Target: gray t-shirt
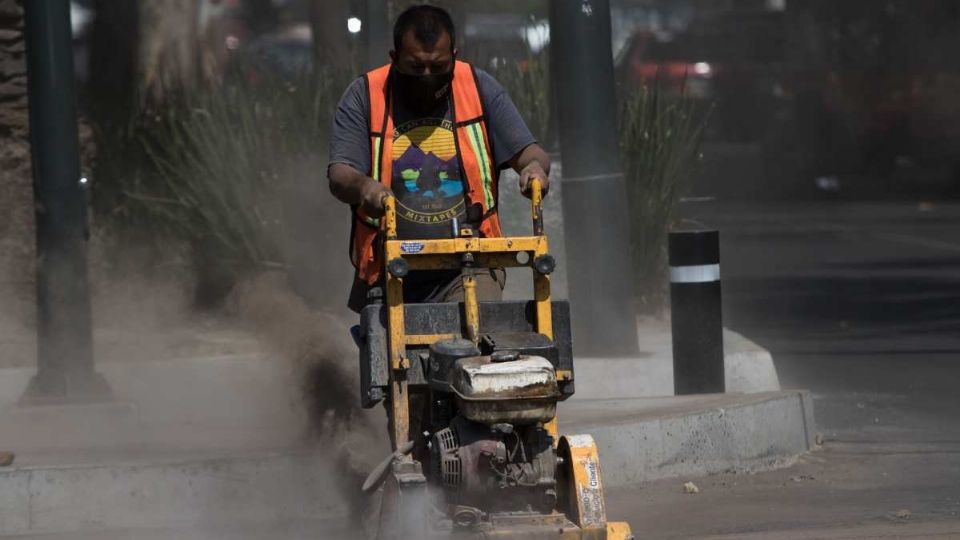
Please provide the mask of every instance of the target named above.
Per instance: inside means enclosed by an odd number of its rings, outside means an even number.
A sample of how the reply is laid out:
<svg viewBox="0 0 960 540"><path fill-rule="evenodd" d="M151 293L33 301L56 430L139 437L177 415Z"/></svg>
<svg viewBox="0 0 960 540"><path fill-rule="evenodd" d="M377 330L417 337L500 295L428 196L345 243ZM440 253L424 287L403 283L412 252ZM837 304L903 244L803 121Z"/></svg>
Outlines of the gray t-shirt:
<svg viewBox="0 0 960 540"><path fill-rule="evenodd" d="M395 100L393 110L394 129L393 155L383 157L394 161L391 185L398 202L398 233L401 238L436 238L450 236L449 222L455 217L462 222L469 218L466 208L459 159L454 142L454 133L449 101L439 104L436 110L426 114L415 114L403 107L402 100ZM364 173L370 170L371 152L367 114L369 97L362 76L350 85L339 102L332 129L330 147L330 163L345 163ZM484 104L492 150L499 170L508 167L511 159L530 144L536 142L504 88L492 76L476 68L479 93Z"/></svg>

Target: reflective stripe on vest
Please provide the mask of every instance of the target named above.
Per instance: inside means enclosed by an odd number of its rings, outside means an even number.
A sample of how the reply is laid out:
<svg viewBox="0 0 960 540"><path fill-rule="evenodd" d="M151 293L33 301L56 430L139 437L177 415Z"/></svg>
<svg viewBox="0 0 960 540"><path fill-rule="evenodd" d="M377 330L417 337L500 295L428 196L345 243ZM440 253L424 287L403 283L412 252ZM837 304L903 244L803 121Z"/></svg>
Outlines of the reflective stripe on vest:
<svg viewBox="0 0 960 540"><path fill-rule="evenodd" d="M466 180L466 197L468 206L479 206L481 211L480 234L484 237L498 237L502 235L497 209L497 173L485 120L484 108L480 95L475 73L468 63L456 61L451 86L455 139L463 176ZM389 85L391 67L389 64L366 73L365 78L369 99L369 118L371 153L371 170L366 172L370 177L390 187L392 182L392 153L394 124L389 106L390 102ZM380 224L378 219L371 218L356 207L353 231L351 258L360 278L372 285L379 279L382 264L375 245Z"/></svg>

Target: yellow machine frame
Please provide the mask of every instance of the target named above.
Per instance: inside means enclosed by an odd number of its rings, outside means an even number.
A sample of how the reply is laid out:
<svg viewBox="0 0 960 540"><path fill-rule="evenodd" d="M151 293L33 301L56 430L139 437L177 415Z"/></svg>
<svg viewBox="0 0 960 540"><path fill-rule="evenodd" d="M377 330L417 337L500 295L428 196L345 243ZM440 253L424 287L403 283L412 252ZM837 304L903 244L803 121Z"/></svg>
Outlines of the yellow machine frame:
<svg viewBox="0 0 960 540"><path fill-rule="evenodd" d="M396 198L389 196L385 198L384 233L384 265L401 258L410 270L462 269L465 257L469 257L476 268L531 267L534 275L534 300L536 304L536 330L550 339L554 338L551 305L550 276L533 269L535 258L548 255L548 241L543 231L542 186L539 180L530 181L531 216L533 223L533 236L494 238L477 238L468 230L461 231L458 238L426 240L402 240L397 237ZM394 451L410 439L409 397L406 370L410 368L410 359L406 357L406 347L414 345L429 345L438 341L462 336L451 334L408 335L405 330L403 291L403 278L386 271L386 303L388 311L390 384L391 436ZM561 538L588 538L617 540L632 538L628 524L621 522L606 522L599 476L599 461L594 441L589 436L589 443L577 445L562 441L578 458L573 460L573 496L579 530L565 532ZM475 279L471 273L464 273L463 280L466 338L478 343L480 336L479 305ZM597 502L583 499L598 489L603 525L596 522L596 513L592 518L583 514L584 504L591 505ZM556 443L560 442L555 416L545 427ZM572 373L568 370L557 370L558 381L572 379Z"/></svg>

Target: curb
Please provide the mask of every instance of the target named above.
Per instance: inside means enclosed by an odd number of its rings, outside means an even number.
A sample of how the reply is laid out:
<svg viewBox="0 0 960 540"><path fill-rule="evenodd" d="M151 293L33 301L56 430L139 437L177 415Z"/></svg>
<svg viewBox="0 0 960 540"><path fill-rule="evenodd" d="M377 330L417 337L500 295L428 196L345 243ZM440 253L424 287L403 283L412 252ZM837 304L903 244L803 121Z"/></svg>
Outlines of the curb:
<svg viewBox="0 0 960 540"><path fill-rule="evenodd" d="M607 411L610 419L602 422L572 414L565 423L561 409L561 432L591 433L597 442L603 468L604 484L613 487L673 477L696 477L732 471L749 473L789 466L800 455L814 448L815 433L812 400L809 392L801 390L749 395L730 395L702 396L701 400L686 398L672 398L659 404L636 400L594 401L591 406ZM618 418L615 409L627 407L627 412ZM649 410L630 413L645 408Z"/></svg>
<svg viewBox="0 0 960 540"><path fill-rule="evenodd" d="M332 487L330 468L316 455L276 453L253 457L237 457L146 463L29 467L0 472L0 536L101 531L105 530L215 526L248 523L282 523L286 521L340 517L346 512L344 499Z"/></svg>

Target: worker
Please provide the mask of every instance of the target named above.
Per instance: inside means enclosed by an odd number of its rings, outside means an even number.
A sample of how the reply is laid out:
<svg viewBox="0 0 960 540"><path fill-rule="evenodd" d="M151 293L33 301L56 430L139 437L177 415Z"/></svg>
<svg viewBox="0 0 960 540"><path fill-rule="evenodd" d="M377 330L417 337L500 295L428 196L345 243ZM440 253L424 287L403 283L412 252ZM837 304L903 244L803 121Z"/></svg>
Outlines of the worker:
<svg viewBox="0 0 960 540"><path fill-rule="evenodd" d="M356 79L346 90L337 107L330 139L329 183L332 195L352 207L351 259L356 271L348 305L358 313L371 299L370 291L381 287L383 261L376 241L387 195L397 198L397 230L399 239L451 238L453 224L470 227L482 237L502 237L498 208L499 172L509 166L519 174L519 190L529 196L530 179L540 179L545 194L549 188L550 158L529 131L505 89L488 73L457 58L456 31L450 15L438 6L416 5L399 14L394 27L391 62ZM461 301L463 294L459 270L411 271L404 279L404 301L408 303ZM504 269L474 269L478 293L480 300L500 300L505 282Z"/></svg>

